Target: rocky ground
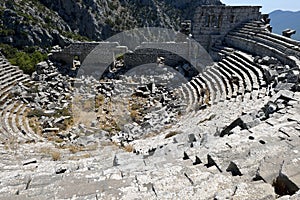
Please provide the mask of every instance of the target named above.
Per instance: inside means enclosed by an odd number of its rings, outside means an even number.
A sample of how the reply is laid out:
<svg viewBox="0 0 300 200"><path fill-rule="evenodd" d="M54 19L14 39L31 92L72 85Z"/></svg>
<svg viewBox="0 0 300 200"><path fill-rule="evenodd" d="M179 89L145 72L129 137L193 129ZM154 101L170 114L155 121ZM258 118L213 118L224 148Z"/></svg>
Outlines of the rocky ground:
<svg viewBox="0 0 300 200"><path fill-rule="evenodd" d="M2 143L0 147L1 156L0 169L0 197L4 199L277 199L299 199L300 178L298 171L299 162L300 112L299 69L291 69L272 57L247 57L260 66L264 78L260 82L260 88L239 94L217 101L218 91L210 90L210 94L200 94L202 105L192 109L191 100L182 92L185 85L194 84L194 80L172 90L168 85L171 80L182 77L167 70L166 74L143 76L132 76L128 73L119 80L97 80L92 77L79 77L73 78L59 73L59 65L50 61L39 64L37 70L32 76L33 81L28 85L15 87L12 91L16 96L30 105L33 122L32 126L43 127L36 132L42 139L29 143ZM211 66L200 77L204 78L207 72L218 69ZM238 81L233 76L233 83L239 85ZM76 105L71 110L69 105Z"/></svg>

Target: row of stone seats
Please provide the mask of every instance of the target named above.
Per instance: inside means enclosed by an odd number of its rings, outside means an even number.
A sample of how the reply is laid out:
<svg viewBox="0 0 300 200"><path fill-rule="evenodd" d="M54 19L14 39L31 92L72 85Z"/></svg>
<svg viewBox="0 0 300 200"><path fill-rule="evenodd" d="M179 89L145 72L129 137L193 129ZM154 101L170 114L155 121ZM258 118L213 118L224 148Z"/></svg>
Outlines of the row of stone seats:
<svg viewBox="0 0 300 200"><path fill-rule="evenodd" d="M226 61L228 64L230 61L232 69L236 71L245 81L244 82L244 86L248 87L247 92L249 92L253 90L257 90L267 86L266 83L266 78L264 74L264 69L260 66L254 62L254 57L250 55L240 51L236 50L232 52L228 52L226 57L224 57L223 61L221 62Z"/></svg>
<svg viewBox="0 0 300 200"><path fill-rule="evenodd" d="M0 124L1 142L15 141L16 142L25 142L36 141L40 139L32 130L29 126L28 118L24 117L24 113L25 114L27 109L26 105L22 102L10 99L5 102L6 103L2 105L0 112L0 118L2 119Z"/></svg>
<svg viewBox="0 0 300 200"><path fill-rule="evenodd" d="M287 43L286 41L292 41L288 39L284 41L279 41L283 37L270 33L261 27L252 26L251 28L248 24L243 26L235 30L230 32L225 38L225 42L230 46L240 49L242 49L255 55L268 56L276 57L278 59L282 62L290 65L293 67L297 67L299 64L300 53L299 49L299 45L295 44L295 42L291 42Z"/></svg>
<svg viewBox="0 0 300 200"><path fill-rule="evenodd" d="M207 67L204 71L194 78L188 83L182 85L183 98L186 99L188 105L186 110L191 111L195 110L205 104L211 105L228 100L239 98L243 100L245 98L251 99L256 98L262 98L268 93L265 74L264 76L264 69L254 62L254 57L246 53L225 47L214 47L224 55L222 60L214 65ZM203 91L205 91L207 90L209 94L208 96L204 96Z"/></svg>
<svg viewBox="0 0 300 200"><path fill-rule="evenodd" d="M30 80L28 75L23 74L22 70L19 70L18 67L12 66L1 54L0 56L0 117L1 121L0 126L0 142L10 142L14 141L19 142L25 142L34 140L38 139L29 126L27 117L23 117L27 109L26 105L21 101L14 98L10 95L10 91L16 84L21 82L24 83L28 82Z"/></svg>
<svg viewBox="0 0 300 200"><path fill-rule="evenodd" d="M253 28L260 27L264 31L260 31L258 28L258 34L269 36L268 39L273 40L271 41L277 42L284 45L289 48L291 48L296 51L300 52L300 42L284 36L272 33L266 29L264 28L264 24L260 21L254 21L252 22L248 22L243 24L242 28L247 28L253 30Z"/></svg>

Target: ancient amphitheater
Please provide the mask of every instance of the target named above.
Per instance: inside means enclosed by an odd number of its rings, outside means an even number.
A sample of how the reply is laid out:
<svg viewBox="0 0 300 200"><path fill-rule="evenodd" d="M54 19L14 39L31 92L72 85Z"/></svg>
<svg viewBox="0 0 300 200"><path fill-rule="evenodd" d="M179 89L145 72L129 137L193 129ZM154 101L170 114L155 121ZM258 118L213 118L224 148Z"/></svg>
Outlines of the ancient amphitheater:
<svg viewBox="0 0 300 200"><path fill-rule="evenodd" d="M38 64L37 70L31 77L27 76L1 56L0 125L0 199L241 199L300 199L300 84L299 80L300 54L300 42L271 32L268 16L262 15L257 7L203 6L198 8L192 26L192 35L209 53L215 62L196 75L187 73L191 68L186 66L179 69L192 79L169 92L163 85L153 84L137 85L131 82L125 84L122 80L106 79L101 82L89 76L73 78L71 73L76 74L76 66L68 70L54 60ZM115 119L119 114L114 107L113 97L132 86L136 86L129 102L131 120L129 124L118 124ZM97 44L75 44L77 51L69 51L71 47L53 53L53 57L64 59L68 62L76 56L81 62ZM98 97L93 108L89 108L88 98L74 100L71 94L77 92ZM80 119L73 117L71 110L72 102L83 104L84 110ZM124 58L115 62L116 69L126 67L126 53Z"/></svg>

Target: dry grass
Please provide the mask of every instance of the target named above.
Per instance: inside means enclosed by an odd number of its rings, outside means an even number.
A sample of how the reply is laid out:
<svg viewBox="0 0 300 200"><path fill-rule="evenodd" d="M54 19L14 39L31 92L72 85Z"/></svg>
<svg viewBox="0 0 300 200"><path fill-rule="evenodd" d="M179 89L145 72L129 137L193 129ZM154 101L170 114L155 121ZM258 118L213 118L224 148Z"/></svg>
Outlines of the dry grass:
<svg viewBox="0 0 300 200"><path fill-rule="evenodd" d="M134 151L134 147L131 145L127 145L122 148L127 152L133 152Z"/></svg>
<svg viewBox="0 0 300 200"><path fill-rule="evenodd" d="M89 153L85 153L87 154L84 154L76 156L71 156L70 155L69 160L77 160L75 161L80 160L86 158L90 158L91 156L91 154Z"/></svg>
<svg viewBox="0 0 300 200"><path fill-rule="evenodd" d="M83 147L81 146L75 145L71 145L67 147L70 152L74 154L83 150Z"/></svg>
<svg viewBox="0 0 300 200"><path fill-rule="evenodd" d="M105 98L104 96L100 94L101 95L97 95L95 98L95 108L98 108L103 106Z"/></svg>
<svg viewBox="0 0 300 200"><path fill-rule="evenodd" d="M34 132L35 133L39 135L42 135L42 127L37 117L31 117L33 118L28 118L29 122L29 125ZM23 119L24 122L26 120L24 116Z"/></svg>
<svg viewBox="0 0 300 200"><path fill-rule="evenodd" d="M88 127L90 126L91 121L93 121L97 119L97 115L94 111L94 102L92 99L82 102L81 98L79 96L75 96L73 102L72 108L73 114L72 124L83 124Z"/></svg>
<svg viewBox="0 0 300 200"><path fill-rule="evenodd" d="M209 104L210 100L210 93L208 89L206 89L205 92L206 97L204 101L205 103L205 104L209 105L210 103Z"/></svg>
<svg viewBox="0 0 300 200"><path fill-rule="evenodd" d="M144 117L146 115L144 111L144 105L148 104L147 103L147 98L139 97L135 95L132 95L130 101L129 99L128 109L130 113L131 120L139 124Z"/></svg>
<svg viewBox="0 0 300 200"><path fill-rule="evenodd" d="M16 150L18 147L18 143L16 138L14 137L10 137L9 139L5 141L4 145L4 149L7 150Z"/></svg>
<svg viewBox="0 0 300 200"><path fill-rule="evenodd" d="M57 161L61 159L61 154L60 152L49 147L44 147L40 149L40 151L41 153L47 155L45 156L49 156L51 157L53 161Z"/></svg>
<svg viewBox="0 0 300 200"><path fill-rule="evenodd" d="M60 152L56 151L52 151L51 154L52 159L53 161L57 161L61 159L61 155Z"/></svg>
<svg viewBox="0 0 300 200"><path fill-rule="evenodd" d="M52 133L48 133L47 136L47 140L50 141L57 143L61 143L65 141L61 138L55 135L57 133L53 132L50 132Z"/></svg>
<svg viewBox="0 0 300 200"><path fill-rule="evenodd" d="M172 137L178 134L180 134L180 132L178 131L172 131L168 133L165 137L165 139Z"/></svg>
<svg viewBox="0 0 300 200"><path fill-rule="evenodd" d="M85 147L84 150L89 151L93 151L98 149L98 144L96 143L92 144L91 144Z"/></svg>
<svg viewBox="0 0 300 200"><path fill-rule="evenodd" d="M139 121L142 120L142 116L139 111L135 110L131 110L130 115L130 116L132 120L133 121L137 123L141 122Z"/></svg>

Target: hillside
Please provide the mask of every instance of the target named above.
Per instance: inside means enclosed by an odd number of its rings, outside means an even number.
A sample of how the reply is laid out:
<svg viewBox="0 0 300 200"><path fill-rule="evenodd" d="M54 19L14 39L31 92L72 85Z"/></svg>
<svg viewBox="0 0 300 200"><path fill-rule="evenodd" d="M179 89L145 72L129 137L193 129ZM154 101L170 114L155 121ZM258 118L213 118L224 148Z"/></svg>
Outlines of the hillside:
<svg viewBox="0 0 300 200"><path fill-rule="evenodd" d="M101 0L27 0L18 0L14 1L0 1L0 25L0 43L6 43L17 47L30 46L36 46L47 47L58 44L63 46L73 40L101 40L106 39L114 34L123 30L128 30L137 27L151 26L178 29L179 25L182 20L193 16L192 10L197 6L202 5L216 5L222 3L218 0L194 0L178 1L165 0L161 1L153 0L146 1L140 0L117 0L115 1Z"/></svg>
<svg viewBox="0 0 300 200"><path fill-rule="evenodd" d="M300 21L299 23L300 15L300 11L296 12L288 11L277 10L270 13L271 23L272 28L273 26L273 32L279 34L281 34L283 30L288 28L293 29L297 31L296 34L292 36L292 38L300 41Z"/></svg>

